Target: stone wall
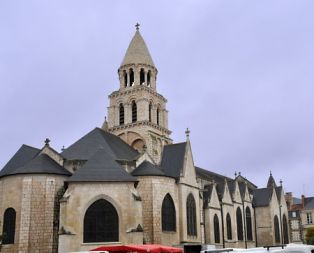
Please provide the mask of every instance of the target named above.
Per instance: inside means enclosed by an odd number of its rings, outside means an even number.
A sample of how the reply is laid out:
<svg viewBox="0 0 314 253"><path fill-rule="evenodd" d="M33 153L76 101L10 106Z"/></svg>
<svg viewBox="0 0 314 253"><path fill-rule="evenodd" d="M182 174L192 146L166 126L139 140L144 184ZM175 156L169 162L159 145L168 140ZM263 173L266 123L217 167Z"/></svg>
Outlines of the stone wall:
<svg viewBox="0 0 314 253"><path fill-rule="evenodd" d="M23 253L30 252L52 253L57 251L53 241L54 233L54 213L55 193L62 187L65 178L61 176L39 175L30 175L26 176L18 175L6 177L1 179L1 190L0 194L2 199L0 208L1 218L1 224L3 224L3 214L6 209L10 207L14 208L16 212L15 244L3 245L2 252L8 253L15 252Z"/></svg>
<svg viewBox="0 0 314 253"><path fill-rule="evenodd" d="M140 195L142 199L143 213L143 220L144 236L146 243L155 243L167 245L174 245L180 243L179 238L179 217L178 192L178 188L173 178L152 176L143 176L138 178L140 182L137 188ZM161 212L162 204L164 197L169 193L172 198L173 199L176 211L176 222L177 228L175 232L166 232L162 231L162 227Z"/></svg>
<svg viewBox="0 0 314 253"><path fill-rule="evenodd" d="M104 199L110 202L115 208L118 214L119 220L119 242L114 243L133 244L143 244L143 232L132 232L130 231L136 229L138 225L142 226L143 222L142 217L142 202L134 197L139 195L132 182L117 182L95 183L89 182L87 183L70 183L61 201L60 210L60 230L64 232L59 237L59 252L65 252L87 250L94 248L105 243L83 243L83 224L85 213L89 206L99 199Z"/></svg>

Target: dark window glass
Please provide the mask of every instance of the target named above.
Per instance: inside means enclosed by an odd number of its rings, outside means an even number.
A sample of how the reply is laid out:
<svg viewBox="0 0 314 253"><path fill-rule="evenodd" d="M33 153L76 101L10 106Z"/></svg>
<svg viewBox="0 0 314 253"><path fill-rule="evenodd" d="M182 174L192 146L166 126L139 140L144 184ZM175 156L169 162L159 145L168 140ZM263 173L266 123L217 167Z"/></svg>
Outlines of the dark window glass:
<svg viewBox="0 0 314 253"><path fill-rule="evenodd" d="M173 200L170 195L171 194L167 194L164 199L162 205L162 231L176 231L176 213L174 204Z"/></svg>
<svg viewBox="0 0 314 253"><path fill-rule="evenodd" d="M274 220L275 240L276 243L280 243L280 233L279 224L278 217L279 216L275 215Z"/></svg>
<svg viewBox="0 0 314 253"><path fill-rule="evenodd" d="M16 212L13 208L9 208L4 212L3 223L3 234L2 232L3 237L2 244L14 244L15 230L16 216Z"/></svg>
<svg viewBox="0 0 314 253"><path fill-rule="evenodd" d="M129 70L130 85L131 86L133 86L134 82L134 72L132 68Z"/></svg>
<svg viewBox="0 0 314 253"><path fill-rule="evenodd" d="M232 240L232 227L231 218L229 213L227 213L226 221L227 227L227 238L228 240Z"/></svg>
<svg viewBox="0 0 314 253"><path fill-rule="evenodd" d="M151 122L152 116L151 117L152 113L152 105L150 102L149 107L149 122Z"/></svg>
<svg viewBox="0 0 314 253"><path fill-rule="evenodd" d="M145 80L145 72L143 68L140 70L140 85L144 84Z"/></svg>
<svg viewBox="0 0 314 253"><path fill-rule="evenodd" d="M151 73L152 72L148 71L147 76L147 86L149 86L151 81Z"/></svg>
<svg viewBox="0 0 314 253"><path fill-rule="evenodd" d="M136 122L137 120L137 106L134 100L132 103L132 122Z"/></svg>
<svg viewBox="0 0 314 253"><path fill-rule="evenodd" d="M160 115L159 111L159 107L156 112L157 125L159 125L159 113Z"/></svg>
<svg viewBox="0 0 314 253"><path fill-rule="evenodd" d="M118 215L116 210L112 204L105 200L101 199L93 203L87 210L85 214L84 221L84 236L83 241L87 243L88 242L114 242L119 240L119 222Z"/></svg>
<svg viewBox="0 0 314 253"><path fill-rule="evenodd" d="M195 236L197 235L197 231L196 228L197 228L196 223L196 207L195 200L192 194L189 194L186 204L187 220L187 234L190 236Z"/></svg>
<svg viewBox="0 0 314 253"><path fill-rule="evenodd" d="M125 87L127 87L127 74L125 70L123 71L124 83Z"/></svg>
<svg viewBox="0 0 314 253"><path fill-rule="evenodd" d="M123 104L120 104L119 109L119 124L122 125L124 124L124 108Z"/></svg>
<svg viewBox="0 0 314 253"><path fill-rule="evenodd" d="M238 240L243 240L243 226L242 213L240 208L238 207L236 212L237 224L237 228Z"/></svg>
<svg viewBox="0 0 314 253"><path fill-rule="evenodd" d="M219 220L217 214L215 214L214 217L214 237L215 243L220 243L220 233L219 224Z"/></svg>
<svg viewBox="0 0 314 253"><path fill-rule="evenodd" d="M247 236L247 240L251 241L253 240L252 227L252 221L251 212L249 207L246 207L246 228Z"/></svg>
<svg viewBox="0 0 314 253"><path fill-rule="evenodd" d="M284 213L283 218L283 236L284 242L282 243L287 244L289 243L288 230L288 225L286 216Z"/></svg>

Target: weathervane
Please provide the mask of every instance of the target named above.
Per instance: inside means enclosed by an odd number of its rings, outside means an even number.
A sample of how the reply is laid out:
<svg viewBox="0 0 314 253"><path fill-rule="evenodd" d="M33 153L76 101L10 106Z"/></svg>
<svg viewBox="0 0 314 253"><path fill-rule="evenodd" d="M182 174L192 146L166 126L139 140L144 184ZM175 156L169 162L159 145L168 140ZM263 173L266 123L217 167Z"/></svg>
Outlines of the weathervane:
<svg viewBox="0 0 314 253"><path fill-rule="evenodd" d="M139 28L140 24L138 23L137 22L135 26L137 31L139 30Z"/></svg>

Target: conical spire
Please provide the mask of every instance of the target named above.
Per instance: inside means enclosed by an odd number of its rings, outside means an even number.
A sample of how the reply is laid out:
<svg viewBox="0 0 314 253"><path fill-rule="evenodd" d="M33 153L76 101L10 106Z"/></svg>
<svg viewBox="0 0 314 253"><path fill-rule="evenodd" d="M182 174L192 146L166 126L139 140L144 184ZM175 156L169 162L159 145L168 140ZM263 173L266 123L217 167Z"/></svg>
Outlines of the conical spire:
<svg viewBox="0 0 314 253"><path fill-rule="evenodd" d="M155 66L145 42L139 31L138 26L137 27L135 34L130 43L123 60L121 64L121 66L129 64L146 64L155 67Z"/></svg>

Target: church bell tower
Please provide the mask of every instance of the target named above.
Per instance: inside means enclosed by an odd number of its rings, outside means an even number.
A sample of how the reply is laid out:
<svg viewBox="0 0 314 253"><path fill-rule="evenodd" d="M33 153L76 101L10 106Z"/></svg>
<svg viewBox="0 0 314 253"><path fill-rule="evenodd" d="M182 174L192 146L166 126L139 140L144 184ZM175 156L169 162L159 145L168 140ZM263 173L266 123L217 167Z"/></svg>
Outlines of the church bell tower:
<svg viewBox="0 0 314 253"><path fill-rule="evenodd" d="M118 136L134 148L141 152L146 150L157 164L159 161L163 146L172 142L169 136L171 133L168 129L168 112L166 109L166 104L167 100L157 92L156 85L157 75L158 71L154 64L145 42L139 31L139 24L137 24L135 34L130 43L123 60L118 70L118 74L120 83L120 88L109 95L110 104L108 108L108 118L107 127L109 132Z"/></svg>

